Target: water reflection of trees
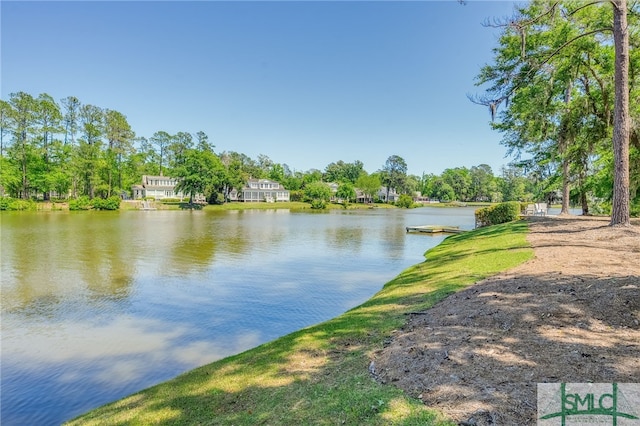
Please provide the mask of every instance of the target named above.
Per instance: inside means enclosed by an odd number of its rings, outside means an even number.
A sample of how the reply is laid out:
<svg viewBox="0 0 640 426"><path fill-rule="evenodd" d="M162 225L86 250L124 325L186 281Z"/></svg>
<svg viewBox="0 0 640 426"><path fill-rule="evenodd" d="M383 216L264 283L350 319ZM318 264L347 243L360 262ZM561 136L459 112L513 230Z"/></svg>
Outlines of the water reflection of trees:
<svg viewBox="0 0 640 426"><path fill-rule="evenodd" d="M389 257L394 259L403 257L405 245L396 243L405 239L406 237L406 226L404 216L395 215L388 218L390 219L379 231L379 240L385 251Z"/></svg>
<svg viewBox="0 0 640 426"><path fill-rule="evenodd" d="M238 257L248 254L270 251L270 247L286 241L290 216L289 210L246 210L244 211L237 211L230 215L226 216L225 221L224 232L221 234L222 238L224 252ZM284 222L288 226L283 226Z"/></svg>
<svg viewBox="0 0 640 426"><path fill-rule="evenodd" d="M363 228L357 226L357 228L346 226L327 228L325 231L325 236L327 245L332 248L349 251L355 253L360 252L362 245L365 232Z"/></svg>
<svg viewBox="0 0 640 426"><path fill-rule="evenodd" d="M87 232L80 236L79 247L83 257L81 268L86 286L90 293L90 298L94 300L107 298L116 300L120 300L129 296L134 279L136 263L131 260L135 258L134 247L130 242L133 226L120 218L117 213L108 213L104 215L96 215L91 226L93 232Z"/></svg>
<svg viewBox="0 0 640 426"><path fill-rule="evenodd" d="M282 215L277 215L270 211L202 212L185 219L176 224L178 228L175 238L167 242L171 248L171 262L163 266L166 269L170 269L172 273L186 273L206 270L211 267L217 254L236 258L245 254L267 250L269 246L284 241L286 235L282 228L277 222Z"/></svg>
<svg viewBox="0 0 640 426"><path fill-rule="evenodd" d="M130 295L137 276L187 275L210 268L219 253L234 257L257 251L268 251L270 245L286 240L286 233L278 221L286 219L286 215L263 212L248 214L244 212L55 212L42 214L23 213L3 216L2 251L2 301L4 310L30 310L29 307L47 307L46 311L55 311L57 306L81 299L86 303L98 304L125 299Z"/></svg>
<svg viewBox="0 0 640 426"><path fill-rule="evenodd" d="M2 262L3 276L2 295L3 309L31 311L33 307L49 312L54 312L56 307L80 298L106 298L121 299L128 296L135 272L135 264L132 260L133 248L128 244L129 228L123 225L118 214L113 212L71 214L67 212L36 213L4 218L2 241Z"/></svg>
<svg viewBox="0 0 640 426"><path fill-rule="evenodd" d="M187 216L182 218L173 225L177 227L177 232L173 233L172 238L164 242L165 246L170 249L170 262L162 265L163 269L172 273L186 274L198 270L206 269L211 263L215 256L217 244L217 235L219 226L216 227L217 221L207 221L201 212L187 212Z"/></svg>
<svg viewBox="0 0 640 426"><path fill-rule="evenodd" d="M383 250L389 259L403 256L404 244L397 243L406 238L404 212L342 212L320 215L276 210L260 211L213 212L206 211L188 212L164 211L142 212L57 212L34 214L3 215L2 236L2 295L3 309L22 309L28 306L57 306L72 302L103 304L111 301L120 303L131 295L138 280L150 278L156 282L166 276L183 277L212 270L213 266L227 262L258 262L274 252L280 257L302 255L287 251L291 241L307 241L302 250L316 250L323 247L348 255L362 253L365 249Z"/></svg>

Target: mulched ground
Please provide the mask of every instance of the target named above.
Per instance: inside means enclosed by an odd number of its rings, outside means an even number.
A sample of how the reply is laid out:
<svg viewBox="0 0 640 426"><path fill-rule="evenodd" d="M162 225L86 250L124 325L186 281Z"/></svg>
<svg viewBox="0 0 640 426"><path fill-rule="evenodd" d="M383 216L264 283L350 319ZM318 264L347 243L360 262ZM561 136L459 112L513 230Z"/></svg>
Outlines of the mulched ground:
<svg viewBox="0 0 640 426"><path fill-rule="evenodd" d="M426 312L410 316L405 327L394 334L388 346L373 356L378 380L401 388L427 405L439 409L463 425L530 425L536 423L536 384L566 382L640 382L640 222L636 220L630 228L609 227L607 218L549 216L531 218L529 240L535 251L534 259L516 268L478 283L444 300Z"/></svg>

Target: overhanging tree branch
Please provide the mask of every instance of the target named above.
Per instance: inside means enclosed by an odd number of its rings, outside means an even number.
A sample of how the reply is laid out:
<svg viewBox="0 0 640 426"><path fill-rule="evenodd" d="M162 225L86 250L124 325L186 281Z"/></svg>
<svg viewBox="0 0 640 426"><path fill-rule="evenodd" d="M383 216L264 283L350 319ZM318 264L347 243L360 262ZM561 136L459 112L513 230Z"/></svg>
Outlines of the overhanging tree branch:
<svg viewBox="0 0 640 426"><path fill-rule="evenodd" d="M580 39L591 35L608 31L613 32L613 28L600 28L579 35L569 40L564 43L550 54L541 62L533 66L526 73L521 80L524 82L531 78L553 59L557 55L568 46ZM519 84L516 84L505 94L496 98L480 97L467 95L468 99L472 102L476 104L485 106L489 108L493 122L496 115L498 106L503 102L513 95L513 93L521 87L523 83ZM544 51L541 56L547 54ZM532 65L530 62L528 65Z"/></svg>

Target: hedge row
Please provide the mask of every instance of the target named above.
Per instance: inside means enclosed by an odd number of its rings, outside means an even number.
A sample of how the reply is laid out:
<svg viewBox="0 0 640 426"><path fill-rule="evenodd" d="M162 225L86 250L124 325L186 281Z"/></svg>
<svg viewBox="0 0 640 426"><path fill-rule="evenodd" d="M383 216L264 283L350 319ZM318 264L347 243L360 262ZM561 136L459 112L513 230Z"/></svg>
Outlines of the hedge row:
<svg viewBox="0 0 640 426"><path fill-rule="evenodd" d="M120 204L121 200L119 196L113 196L106 199L98 198L90 199L86 196L82 196L74 200L69 200L69 210L75 211L80 210L117 210L120 208Z"/></svg>
<svg viewBox="0 0 640 426"><path fill-rule="evenodd" d="M518 219L521 212L521 204L516 201L511 201L497 204L476 210L475 214L476 228L487 226L510 222Z"/></svg>
<svg viewBox="0 0 640 426"><path fill-rule="evenodd" d="M13 211L32 210L36 210L36 204L33 200L29 200L17 199L9 197L0 197L0 211Z"/></svg>

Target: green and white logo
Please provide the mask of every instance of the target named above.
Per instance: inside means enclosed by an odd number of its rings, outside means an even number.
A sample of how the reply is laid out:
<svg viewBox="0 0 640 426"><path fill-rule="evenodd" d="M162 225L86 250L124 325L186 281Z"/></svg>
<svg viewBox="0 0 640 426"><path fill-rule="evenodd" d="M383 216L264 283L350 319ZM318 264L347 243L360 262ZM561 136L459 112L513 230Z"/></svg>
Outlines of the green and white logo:
<svg viewBox="0 0 640 426"><path fill-rule="evenodd" d="M636 383L538 383L538 426L569 426L592 425L632 426L640 426L640 384Z"/></svg>

